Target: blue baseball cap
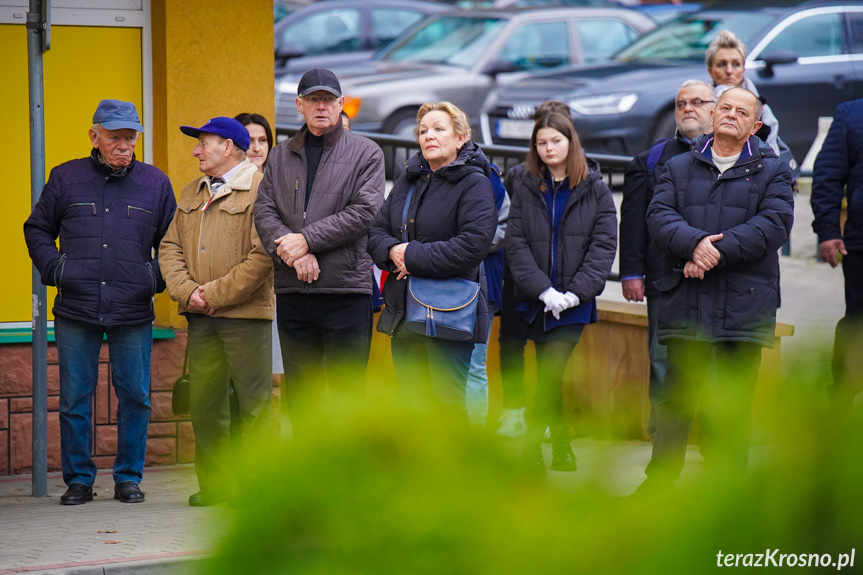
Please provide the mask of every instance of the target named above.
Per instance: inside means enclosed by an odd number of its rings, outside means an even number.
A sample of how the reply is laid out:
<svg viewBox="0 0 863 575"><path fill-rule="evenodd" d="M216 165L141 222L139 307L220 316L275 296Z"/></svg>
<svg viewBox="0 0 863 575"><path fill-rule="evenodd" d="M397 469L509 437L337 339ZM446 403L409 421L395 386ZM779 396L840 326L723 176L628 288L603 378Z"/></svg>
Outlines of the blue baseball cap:
<svg viewBox="0 0 863 575"><path fill-rule="evenodd" d="M128 129L132 129L142 133L144 132L143 126L141 125L137 111L133 103L111 99L103 99L98 105L93 117L93 123L102 125L106 130Z"/></svg>
<svg viewBox="0 0 863 575"><path fill-rule="evenodd" d="M235 119L228 117L216 117L207 121L201 128L197 128L189 126L181 126L180 129L182 133L195 138L199 137L201 133L211 133L231 140L238 147L245 151L250 147L250 137L247 128Z"/></svg>

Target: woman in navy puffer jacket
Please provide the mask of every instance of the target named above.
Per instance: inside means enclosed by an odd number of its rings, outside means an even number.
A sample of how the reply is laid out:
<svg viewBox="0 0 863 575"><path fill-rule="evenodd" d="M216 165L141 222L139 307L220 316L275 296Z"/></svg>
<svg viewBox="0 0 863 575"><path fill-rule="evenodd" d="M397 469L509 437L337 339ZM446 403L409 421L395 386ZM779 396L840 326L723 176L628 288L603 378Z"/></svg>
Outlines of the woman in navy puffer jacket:
<svg viewBox="0 0 863 575"><path fill-rule="evenodd" d="M466 115L455 106L447 102L425 104L419 109L417 135L421 151L406 162L405 172L396 182L370 229L367 251L379 268L390 273L381 290L385 305L376 329L392 336L392 354L400 386L407 395L420 396L432 395L451 415L466 424L465 391L469 365L474 343L487 341L490 318L488 311L486 285L480 264L489 251L497 224L497 216L489 174L490 166L483 152L469 140L470 128ZM408 275L431 278L458 277L481 282L473 339L466 341L451 341L413 333L405 328ZM403 209L409 190L411 194L406 230L408 241L403 241L401 226Z"/></svg>
<svg viewBox="0 0 863 575"><path fill-rule="evenodd" d="M538 120L534 127L527 158L525 174L512 192L513 198L507 232L506 257L512 273L522 319L527 325L528 338L535 342L538 374L538 383L531 413L528 418L528 433L525 445L525 459L539 470L545 471L541 446L544 431L547 425L551 433L553 455L552 468L561 471L575 471L576 463L564 421L562 406L562 386L565 369L585 325L597 320L595 297L601 293L615 257L617 221L615 208L610 191L602 180L595 163L586 159L569 116L552 113Z"/></svg>

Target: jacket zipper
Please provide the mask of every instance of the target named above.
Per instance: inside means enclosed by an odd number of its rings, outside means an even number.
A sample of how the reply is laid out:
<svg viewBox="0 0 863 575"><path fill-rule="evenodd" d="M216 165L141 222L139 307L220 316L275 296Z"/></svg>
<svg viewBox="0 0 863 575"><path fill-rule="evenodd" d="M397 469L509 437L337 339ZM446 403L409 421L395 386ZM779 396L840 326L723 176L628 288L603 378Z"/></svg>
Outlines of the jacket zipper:
<svg viewBox="0 0 863 575"><path fill-rule="evenodd" d="M90 206L92 209L92 215L96 215L97 211L96 210L96 204L92 202L81 202L77 203L73 203L68 207L86 206Z"/></svg>
<svg viewBox="0 0 863 575"><path fill-rule="evenodd" d="M150 262L145 262L150 274L151 278L152 289L153 295L155 295L157 286L157 282L156 280L155 273Z"/></svg>
<svg viewBox="0 0 863 575"><path fill-rule="evenodd" d="M62 291L60 286L60 282L62 278L63 273L67 254L63 253L65 254L61 254L60 258L54 272L54 276L55 286L57 287L58 295L61 295Z"/></svg>

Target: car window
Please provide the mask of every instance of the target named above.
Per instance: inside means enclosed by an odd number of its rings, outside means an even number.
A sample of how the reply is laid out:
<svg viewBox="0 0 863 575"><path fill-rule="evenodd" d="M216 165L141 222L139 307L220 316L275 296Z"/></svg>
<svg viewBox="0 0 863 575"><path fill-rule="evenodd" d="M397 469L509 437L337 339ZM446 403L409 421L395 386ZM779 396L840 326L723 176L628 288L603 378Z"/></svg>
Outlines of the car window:
<svg viewBox="0 0 863 575"><path fill-rule="evenodd" d="M717 12L706 15L687 15L666 24L637 40L616 55L616 60L627 61L661 58L665 59L704 60L704 55L710 43L722 29L730 29L746 44L750 44L757 33L771 24L776 18L770 14L741 12Z"/></svg>
<svg viewBox="0 0 863 575"><path fill-rule="evenodd" d="M468 68L476 62L495 39L505 21L497 18L487 17L475 17L445 16L427 23L400 40L379 57L383 61L416 61L445 64Z"/></svg>
<svg viewBox="0 0 863 575"><path fill-rule="evenodd" d="M840 14L836 13L809 16L793 23L783 30L766 46L762 52L764 54L780 50L793 52L799 57L810 57L840 55L842 51L842 27Z"/></svg>
<svg viewBox="0 0 863 575"><path fill-rule="evenodd" d="M558 67L569 63L569 41L566 22L546 22L521 25L516 29L501 51L499 60L512 65L515 71L519 71Z"/></svg>
<svg viewBox="0 0 863 575"><path fill-rule="evenodd" d="M423 13L411 10L393 8L389 9L372 9L372 24L373 36L372 43L374 48L377 49L389 43L393 40L404 30L424 17Z"/></svg>
<svg viewBox="0 0 863 575"><path fill-rule="evenodd" d="M638 33L621 21L612 19L578 19L575 24L580 36L584 63L590 63L605 60L638 37Z"/></svg>
<svg viewBox="0 0 863 575"><path fill-rule="evenodd" d="M279 47L284 50L295 51L304 55L317 55L357 50L360 44L359 33L360 14L358 10L352 9L334 9L317 13L293 23L283 29L280 39Z"/></svg>
<svg viewBox="0 0 863 575"><path fill-rule="evenodd" d="M851 54L863 54L863 12L851 12L845 14L848 22L848 29L850 34L849 45L849 50Z"/></svg>

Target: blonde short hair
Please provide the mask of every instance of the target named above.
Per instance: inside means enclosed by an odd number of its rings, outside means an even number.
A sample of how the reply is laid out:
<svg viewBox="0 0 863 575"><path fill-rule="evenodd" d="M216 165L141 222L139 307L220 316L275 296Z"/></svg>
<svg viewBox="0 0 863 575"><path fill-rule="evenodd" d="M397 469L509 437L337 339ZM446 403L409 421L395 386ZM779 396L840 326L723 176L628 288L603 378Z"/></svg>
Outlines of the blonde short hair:
<svg viewBox="0 0 863 575"><path fill-rule="evenodd" d="M466 114L459 108L450 102L444 101L434 103L425 103L419 109L417 115L417 125L414 129L415 138L419 139L419 124L424 116L430 112L437 111L442 111L448 114L452 121L455 132L457 136L466 136L466 141L470 140L471 132L470 124Z"/></svg>
<svg viewBox="0 0 863 575"><path fill-rule="evenodd" d="M747 49L745 44L732 32L724 29L720 31L708 47L705 54L705 61L708 68L712 67L713 60L717 51L721 49L735 49L740 53L743 60L745 61L747 56Z"/></svg>

